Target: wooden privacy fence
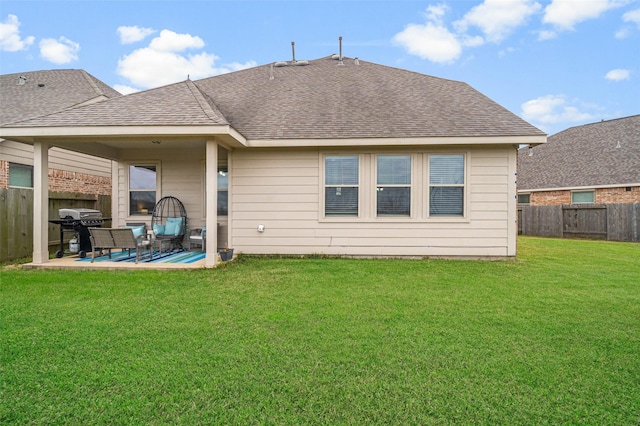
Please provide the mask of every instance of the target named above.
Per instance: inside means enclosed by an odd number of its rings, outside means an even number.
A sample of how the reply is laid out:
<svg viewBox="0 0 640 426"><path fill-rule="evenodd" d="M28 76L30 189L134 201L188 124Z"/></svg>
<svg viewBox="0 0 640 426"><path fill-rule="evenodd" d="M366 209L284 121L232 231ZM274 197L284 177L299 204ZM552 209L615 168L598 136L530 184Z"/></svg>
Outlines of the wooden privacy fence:
<svg viewBox="0 0 640 426"><path fill-rule="evenodd" d="M519 206L518 211L518 230L520 234L527 235L566 238L585 238L624 241L640 242L640 202L625 204L562 205L554 206Z"/></svg>
<svg viewBox="0 0 640 426"><path fill-rule="evenodd" d="M31 256L33 251L33 189L0 188L0 262L18 259ZM101 195L59 192L49 192L49 219L59 219L58 210L62 208L90 208L102 211L103 217L111 217L111 196ZM48 230L49 236L49 246L55 248L60 246L60 231L58 225L49 224Z"/></svg>

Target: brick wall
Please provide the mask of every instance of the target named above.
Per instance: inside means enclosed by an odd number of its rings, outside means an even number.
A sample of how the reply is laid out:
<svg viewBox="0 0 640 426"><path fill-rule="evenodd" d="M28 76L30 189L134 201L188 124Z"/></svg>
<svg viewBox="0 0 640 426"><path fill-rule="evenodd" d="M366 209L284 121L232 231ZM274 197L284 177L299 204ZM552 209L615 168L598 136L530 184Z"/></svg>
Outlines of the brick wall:
<svg viewBox="0 0 640 426"><path fill-rule="evenodd" d="M0 161L0 188L8 188L8 162L6 161Z"/></svg>
<svg viewBox="0 0 640 426"><path fill-rule="evenodd" d="M109 178L91 175L82 173L53 169L49 169L48 175L49 181L49 191L68 192L86 194L111 195L111 179ZM0 161L0 188L8 188L8 162L4 161Z"/></svg>
<svg viewBox="0 0 640 426"><path fill-rule="evenodd" d="M610 204L608 203L622 204L640 202L640 186L636 186L628 188L631 190L627 190L627 187L609 188L601 188L595 190L595 204ZM567 190L562 191L532 192L530 198L530 205L558 205L571 204L571 191Z"/></svg>
<svg viewBox="0 0 640 426"><path fill-rule="evenodd" d="M627 203L640 202L640 185L635 187L629 187L629 192L626 187L616 188L596 189L596 203L604 204L611 203L621 203L619 204Z"/></svg>
<svg viewBox="0 0 640 426"><path fill-rule="evenodd" d="M532 192L530 196L530 205L557 205L570 204L571 200L570 191L549 191L545 192Z"/></svg>

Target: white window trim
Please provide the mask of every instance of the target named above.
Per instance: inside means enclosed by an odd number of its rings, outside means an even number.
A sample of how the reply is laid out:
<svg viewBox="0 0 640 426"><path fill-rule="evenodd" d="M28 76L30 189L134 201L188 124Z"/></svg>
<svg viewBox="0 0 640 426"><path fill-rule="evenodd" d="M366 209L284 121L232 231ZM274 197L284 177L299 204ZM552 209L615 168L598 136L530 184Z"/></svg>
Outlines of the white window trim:
<svg viewBox="0 0 640 426"><path fill-rule="evenodd" d="M575 190L571 191L570 196L571 197L570 202L572 204L595 204L596 200L596 195L595 190L591 189L587 189L589 190ZM574 194L578 194L576 193L589 193L593 194L593 201L585 202L574 202L573 199Z"/></svg>
<svg viewBox="0 0 640 426"><path fill-rule="evenodd" d="M156 203L158 202L162 193L161 182L161 161L154 161L144 160L142 161L128 161L125 163L126 185L126 197L125 201L128 221L133 218L141 220L150 218L150 215L132 215L130 209L130 170L131 166L156 166Z"/></svg>
<svg viewBox="0 0 640 426"><path fill-rule="evenodd" d="M355 152L350 150L340 151L321 151L319 157L319 198L318 221L322 223L466 223L471 221L469 216L471 187L470 177L471 173L470 154L468 150L427 151L423 150L415 151L385 151L381 150L367 153ZM430 155L464 155L464 185L463 216L429 216L429 171L428 167ZM411 159L411 209L410 216L377 216L377 157L389 155L409 155ZM325 216L325 160L327 156L358 156L359 160L358 207L358 216Z"/></svg>
<svg viewBox="0 0 640 426"><path fill-rule="evenodd" d="M470 188L469 175L470 177L470 169L469 152L465 151L445 151L441 152L425 152L423 165L425 174L423 181L425 198L424 207L424 216L428 221L439 222L468 222L469 210ZM458 187L462 186L464 195L463 204L463 215L441 216L431 216L429 203L430 199L430 173L429 160L432 155L440 156L445 155L462 155L464 163L463 166L464 176L464 181L463 185L457 184L437 185L447 187Z"/></svg>
<svg viewBox="0 0 640 426"><path fill-rule="evenodd" d="M524 193L518 193L517 196L517 205L520 206L524 206L531 205L531 194L530 192L526 192ZM523 195L528 195L529 197L529 202L527 203L521 203L519 200L520 196L525 196Z"/></svg>
<svg viewBox="0 0 640 426"><path fill-rule="evenodd" d="M350 152L337 152L330 151L324 152L319 156L320 170L319 189L320 207L318 210L320 222L357 222L361 221L363 214L364 199L362 187L366 174L364 170L364 160L365 154ZM358 214L355 216L326 216L325 203L325 190L326 186L325 181L326 176L325 171L326 158L331 156L354 156L358 157ZM354 185L345 185L349 187Z"/></svg>
<svg viewBox="0 0 640 426"><path fill-rule="evenodd" d="M34 187L34 169L33 165L19 163L8 161L7 164L7 182L8 188L25 189L33 189ZM30 167L31 171L31 181L32 185L30 186L23 186L11 185L9 184L11 180L11 164L24 167Z"/></svg>

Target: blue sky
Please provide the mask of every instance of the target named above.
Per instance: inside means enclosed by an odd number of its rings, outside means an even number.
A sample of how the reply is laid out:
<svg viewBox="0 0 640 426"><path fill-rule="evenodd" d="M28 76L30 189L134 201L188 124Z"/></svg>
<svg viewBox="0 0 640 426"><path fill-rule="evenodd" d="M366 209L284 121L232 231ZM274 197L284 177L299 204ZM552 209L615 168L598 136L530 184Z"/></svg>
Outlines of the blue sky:
<svg viewBox="0 0 640 426"><path fill-rule="evenodd" d="M640 0L550 0L366 1L362 0L320 1L150 1L60 1L2 0L0 7L0 73L4 74L46 69L81 68L125 94L187 79L188 75L192 80L253 66L292 59L291 42L295 42L296 59L314 59L338 53L338 37L343 36L343 55L443 78L465 82L549 134L585 123L640 114Z"/></svg>

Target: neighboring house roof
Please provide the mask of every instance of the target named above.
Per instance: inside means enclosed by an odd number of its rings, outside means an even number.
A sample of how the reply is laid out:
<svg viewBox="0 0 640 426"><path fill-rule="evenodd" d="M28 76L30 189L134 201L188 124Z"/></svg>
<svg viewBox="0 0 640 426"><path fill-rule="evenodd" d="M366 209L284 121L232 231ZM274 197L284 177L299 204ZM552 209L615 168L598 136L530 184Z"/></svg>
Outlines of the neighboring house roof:
<svg viewBox="0 0 640 426"><path fill-rule="evenodd" d="M382 138L521 137L534 137L536 143L544 142L544 133L466 84L345 57L342 66L330 56L310 61L303 66L289 62L284 66L270 64L192 82L190 80L31 120L15 122L2 127L11 128L105 126L230 126L246 138L252 140L293 140Z"/></svg>
<svg viewBox="0 0 640 426"><path fill-rule="evenodd" d="M530 149L524 148L518 151L518 187L519 191L624 185L640 183L640 114L634 116L599 122L570 128L549 137L547 143Z"/></svg>
<svg viewBox="0 0 640 426"><path fill-rule="evenodd" d="M123 95L83 70L69 69L67 70L49 70L0 75L0 96L2 103L0 110L0 125L41 116L76 106L110 98L115 98Z"/></svg>

